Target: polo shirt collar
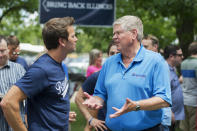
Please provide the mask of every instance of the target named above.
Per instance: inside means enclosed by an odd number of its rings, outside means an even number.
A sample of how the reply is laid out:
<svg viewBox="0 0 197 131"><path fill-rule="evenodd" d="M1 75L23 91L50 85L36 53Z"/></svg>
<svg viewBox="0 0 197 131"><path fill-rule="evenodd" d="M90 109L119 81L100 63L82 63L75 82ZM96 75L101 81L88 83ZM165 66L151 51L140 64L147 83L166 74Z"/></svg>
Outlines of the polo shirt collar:
<svg viewBox="0 0 197 131"><path fill-rule="evenodd" d="M169 66L170 71L175 71L175 68L168 64Z"/></svg>
<svg viewBox="0 0 197 131"><path fill-rule="evenodd" d="M133 62L139 62L143 60L144 58L146 49L144 48L142 44L141 44L140 48L133 60ZM121 58L122 54L120 53L118 54L116 55L118 55L117 58L117 62L123 63L122 62L122 56Z"/></svg>
<svg viewBox="0 0 197 131"><path fill-rule="evenodd" d="M11 64L12 63L8 60L7 64L2 67L1 69L6 68L10 68Z"/></svg>

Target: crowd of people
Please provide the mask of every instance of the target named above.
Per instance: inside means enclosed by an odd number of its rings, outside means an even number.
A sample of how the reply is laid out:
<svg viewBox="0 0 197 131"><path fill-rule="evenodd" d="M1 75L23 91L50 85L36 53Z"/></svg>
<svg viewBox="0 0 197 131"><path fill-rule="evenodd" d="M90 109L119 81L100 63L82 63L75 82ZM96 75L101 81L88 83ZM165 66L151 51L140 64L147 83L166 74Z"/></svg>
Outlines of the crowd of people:
<svg viewBox="0 0 197 131"><path fill-rule="evenodd" d="M183 53L180 47L176 45L170 45L166 46L161 54L159 51L159 42L158 38L151 34L143 36L143 23L139 17L127 15L116 20L113 24L113 38L108 47L107 51L108 57L102 66L102 51L95 49L91 50L89 54L89 64L86 76L86 80L78 91L75 101L78 107L84 116L87 122L83 130L88 131L96 130L97 131L176 131L176 129L187 131L193 131L197 130L197 87L197 42L192 42L189 46L189 50L190 56L182 62L183 58ZM53 18L46 22L43 28L42 33L43 40L47 51L41 56L29 67L23 58L19 57L20 51L19 45L20 43L16 36L0 36L0 101L0 131L49 131L69 131L69 122L76 121L76 113L70 110L68 69L62 61L66 58L69 53L75 51L76 47L77 39L73 25L74 21L74 17L65 17L61 18ZM176 67L180 66L180 70Z"/></svg>

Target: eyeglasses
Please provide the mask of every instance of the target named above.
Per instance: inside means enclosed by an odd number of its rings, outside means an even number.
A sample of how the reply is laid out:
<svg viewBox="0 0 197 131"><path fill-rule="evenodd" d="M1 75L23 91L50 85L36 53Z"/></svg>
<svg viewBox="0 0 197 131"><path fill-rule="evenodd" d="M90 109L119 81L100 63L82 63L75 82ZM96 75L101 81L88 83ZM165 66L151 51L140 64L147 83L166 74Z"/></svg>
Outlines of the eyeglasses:
<svg viewBox="0 0 197 131"><path fill-rule="evenodd" d="M11 54L15 55L19 55L21 53L19 52L14 52Z"/></svg>
<svg viewBox="0 0 197 131"><path fill-rule="evenodd" d="M119 53L121 52L116 52L113 51L109 52L110 57L111 56Z"/></svg>

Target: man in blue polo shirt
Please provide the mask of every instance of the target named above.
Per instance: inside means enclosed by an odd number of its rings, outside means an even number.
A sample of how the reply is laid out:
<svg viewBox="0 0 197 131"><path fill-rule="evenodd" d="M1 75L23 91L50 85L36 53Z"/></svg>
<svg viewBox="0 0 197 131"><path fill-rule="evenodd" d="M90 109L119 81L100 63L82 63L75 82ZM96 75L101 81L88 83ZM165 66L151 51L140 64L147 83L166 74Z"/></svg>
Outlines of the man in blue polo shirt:
<svg viewBox="0 0 197 131"><path fill-rule="evenodd" d="M178 67L181 63L183 58L183 54L181 49L179 46L175 45L169 45L165 47L164 52L164 57L166 60L166 61L168 64L170 72L169 76L170 76L171 94L172 100L172 104L171 113L172 111L171 119L172 123L170 127L170 131L175 131L177 127L178 129L179 127L180 121L183 120L184 120L185 116L184 109L183 94L180 82L177 74L176 67Z"/></svg>
<svg viewBox="0 0 197 131"><path fill-rule="evenodd" d="M27 129L20 118L19 109L18 103L23 100L27 98L27 113L28 127L28 131L68 131L69 111L70 108L68 88L68 80L65 74L64 69L62 66L62 61L66 58L67 54L73 52L76 48L76 43L77 39L75 33L73 25L75 19L71 17L64 17L62 18L54 18L49 20L45 25L42 31L43 40L45 45L47 49L47 53L41 56L29 69L26 73L8 92L0 103L4 113L9 125L15 130L20 131L27 131Z"/></svg>
<svg viewBox="0 0 197 131"><path fill-rule="evenodd" d="M166 72L169 72L168 66L163 58L159 54L145 49L140 43L142 39L143 35L143 26L142 22L138 17L134 16L123 16L115 21L113 25L113 40L116 42L118 50L122 53L113 56L108 59L104 64L99 75L99 76L94 93L94 96L84 93L87 98L83 104L90 108L97 109L101 108L104 101L107 103L107 112L105 122L109 129L115 131L134 131L143 130L160 131L160 125L162 116L162 112L161 108L171 106L171 99L170 88L169 75L166 75Z"/></svg>

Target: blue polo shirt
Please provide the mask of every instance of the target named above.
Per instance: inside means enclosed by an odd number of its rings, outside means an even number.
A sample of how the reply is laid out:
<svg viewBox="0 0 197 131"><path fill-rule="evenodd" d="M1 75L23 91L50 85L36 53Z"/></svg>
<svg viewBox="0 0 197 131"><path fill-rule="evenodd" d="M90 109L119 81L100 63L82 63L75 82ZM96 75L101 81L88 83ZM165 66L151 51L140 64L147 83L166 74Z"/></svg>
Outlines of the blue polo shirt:
<svg viewBox="0 0 197 131"><path fill-rule="evenodd" d="M171 87L172 103L172 108L171 108L173 113L174 113L175 120L184 120L185 118L184 108L183 95L182 89L180 84L178 76L177 76L175 68L169 65L170 73L170 79Z"/></svg>
<svg viewBox="0 0 197 131"><path fill-rule="evenodd" d="M107 112L105 122L110 129L114 131L134 131L146 129L154 126L161 123L162 113L161 109L150 111L145 111L143 110L139 111L135 111L129 112L120 116L116 118L109 118L109 115L116 112L111 108L114 107L121 108L126 101L126 97L134 101L137 101L150 98L155 96L161 98L170 104L171 104L171 97L170 82L169 75L165 72L169 72L168 66L167 64L160 54L147 50L142 46L141 47L137 54L133 60L127 68L125 68L120 54L115 55L108 58L104 64L99 75L94 93L94 95L100 97L107 102Z"/></svg>

